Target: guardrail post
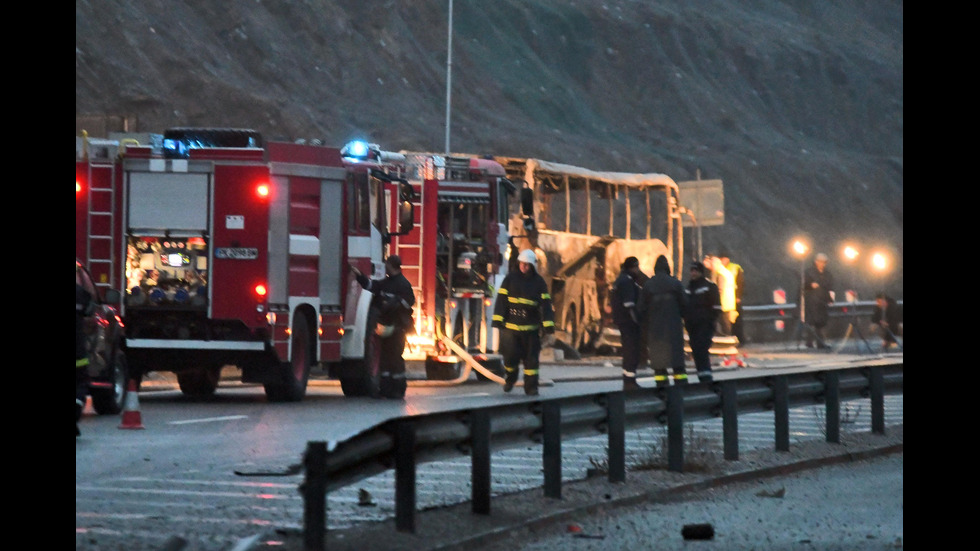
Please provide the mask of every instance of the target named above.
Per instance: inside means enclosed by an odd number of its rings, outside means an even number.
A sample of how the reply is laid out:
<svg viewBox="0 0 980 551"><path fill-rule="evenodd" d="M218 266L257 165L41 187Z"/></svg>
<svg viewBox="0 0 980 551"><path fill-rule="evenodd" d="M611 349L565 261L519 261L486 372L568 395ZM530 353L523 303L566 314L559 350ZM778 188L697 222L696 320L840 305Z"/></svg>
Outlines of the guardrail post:
<svg viewBox="0 0 980 551"><path fill-rule="evenodd" d="M320 441L309 441L304 456L304 463L305 479L300 489L303 495L304 505L304 549L308 551L322 551L324 547L324 540L326 529L326 461L327 453L326 442Z"/></svg>
<svg viewBox="0 0 980 551"><path fill-rule="evenodd" d="M476 514L489 514L491 502L491 458L490 447L491 423L489 411L485 409L479 409L471 412L471 450L472 456L471 475L472 495L471 493L472 512Z"/></svg>
<svg viewBox="0 0 980 551"><path fill-rule="evenodd" d="M735 383L731 381L723 381L721 384L721 396L723 431L724 460L735 461L739 459L738 429L738 424L737 389Z"/></svg>
<svg viewBox="0 0 980 551"><path fill-rule="evenodd" d="M684 394L682 388L678 386L672 386L667 389L667 408L668 444L668 470L676 472L683 472L684 445L683 424L683 415L684 407L683 402Z"/></svg>
<svg viewBox="0 0 980 551"><path fill-rule="evenodd" d="M885 434L884 405L884 371L882 367L878 366L876 367L871 367L869 375L870 383L871 417L871 429L873 434Z"/></svg>
<svg viewBox="0 0 980 551"><path fill-rule="evenodd" d="M608 482L625 482L625 396L623 392L613 392L607 396L608 455Z"/></svg>
<svg viewBox="0 0 980 551"><path fill-rule="evenodd" d="M561 420L560 403L556 401L543 402L542 410L543 440L544 493L546 497L561 499Z"/></svg>
<svg viewBox="0 0 980 551"><path fill-rule="evenodd" d="M399 421L394 424L394 446L395 482L395 513L396 529L401 532L415 533L416 493L416 468L414 451L415 445L415 425L409 421Z"/></svg>
<svg viewBox="0 0 980 551"><path fill-rule="evenodd" d="M825 373L825 398L826 420L826 441L832 443L840 443L840 402L839 371L829 371Z"/></svg>
<svg viewBox="0 0 980 551"><path fill-rule="evenodd" d="M776 451L789 451L789 403L788 378L785 376L776 376L773 381L774 401L775 448Z"/></svg>

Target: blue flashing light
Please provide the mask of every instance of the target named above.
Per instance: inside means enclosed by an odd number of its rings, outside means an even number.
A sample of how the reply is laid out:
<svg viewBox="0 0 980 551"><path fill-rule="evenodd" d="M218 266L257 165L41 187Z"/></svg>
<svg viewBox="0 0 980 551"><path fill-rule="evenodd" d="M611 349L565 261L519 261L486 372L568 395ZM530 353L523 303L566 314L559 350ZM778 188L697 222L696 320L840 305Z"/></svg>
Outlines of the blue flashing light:
<svg viewBox="0 0 980 551"><path fill-rule="evenodd" d="M370 149L368 143L363 141L352 141L345 145L341 152L343 157L362 159L367 159Z"/></svg>
<svg viewBox="0 0 980 551"><path fill-rule="evenodd" d="M180 140L172 139L163 139L163 148L166 156L173 158L186 158L189 153L189 145Z"/></svg>

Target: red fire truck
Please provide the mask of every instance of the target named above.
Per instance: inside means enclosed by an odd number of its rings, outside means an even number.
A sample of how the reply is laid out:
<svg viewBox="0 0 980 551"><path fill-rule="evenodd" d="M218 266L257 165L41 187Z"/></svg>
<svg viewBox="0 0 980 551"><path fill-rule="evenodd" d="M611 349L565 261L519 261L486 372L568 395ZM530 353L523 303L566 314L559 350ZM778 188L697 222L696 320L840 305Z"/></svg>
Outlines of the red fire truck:
<svg viewBox="0 0 980 551"><path fill-rule="evenodd" d="M370 297L350 275L348 264L380 277L387 245L395 236L408 234L414 227L413 187L403 178L403 156L291 143L265 142L258 132L238 129L174 128L161 135L149 135L142 145L129 138L114 140L76 139L76 258L86 263L107 303L117 305L126 326L126 350L131 380L153 371L174 371L182 392L196 397L214 393L223 366L238 366L243 381L262 383L270 401L298 401L304 397L311 368L320 361L335 369L346 394L362 394L371 359L367 314Z"/></svg>
<svg viewBox="0 0 980 551"><path fill-rule="evenodd" d="M416 335L410 337L405 358L457 364L461 359L444 345L447 337L460 348L473 354L482 366L498 363L486 356L497 349L496 331L490 325L496 291L507 272L511 241L508 229L512 197L518 189L506 176L503 166L489 158L457 157L428 153L402 152L406 157L408 179L418 190L417 196L425 199L419 205L420 231L393 239L394 250L403 258L403 271L416 290Z"/></svg>
<svg viewBox="0 0 980 551"><path fill-rule="evenodd" d="M375 341L368 314L371 295L360 288L347 265L382 278L384 257L401 254L403 271L416 289L416 334L411 337L406 358L430 358L448 353L442 339L448 337L471 351L490 352L496 348L489 320L495 288L506 274L508 200L514 189L498 163L484 159L458 159L382 151L377 145L353 142L340 150L324 146L264 141L260 133L243 129L173 128L162 134L104 140L76 138L76 257L88 265L106 301L117 306L126 325L127 377L137 380L152 371L174 371L182 392L193 397L214 394L224 365L238 366L243 381L262 383L270 401L301 401L312 368L321 363L349 396L366 395L376 366Z"/></svg>

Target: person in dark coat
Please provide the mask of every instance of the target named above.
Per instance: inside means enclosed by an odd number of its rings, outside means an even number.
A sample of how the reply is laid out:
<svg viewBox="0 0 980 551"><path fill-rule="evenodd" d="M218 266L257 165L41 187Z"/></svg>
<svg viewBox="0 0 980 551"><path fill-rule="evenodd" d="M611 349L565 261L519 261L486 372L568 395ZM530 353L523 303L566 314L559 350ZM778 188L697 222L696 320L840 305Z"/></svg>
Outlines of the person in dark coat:
<svg viewBox="0 0 980 551"><path fill-rule="evenodd" d="M492 326L500 329L500 351L504 359L505 377L504 392L511 392L518 379L518 365L523 361L524 369L524 390L526 395L535 396L539 395L539 356L541 345L540 333L544 332L550 340L554 338L555 326L551 297L546 282L536 270L537 260L533 250L525 249L518 255L518 270L507 274L499 288L492 318Z"/></svg>
<svg viewBox="0 0 980 551"><path fill-rule="evenodd" d="M704 382L709 382L713 381L710 353L710 349L715 331L715 327L718 317L722 313L720 296L717 285L705 277L706 267L700 262L694 262L690 269L690 279L687 290L689 303L685 316L685 324L699 381Z"/></svg>
<svg viewBox="0 0 980 551"><path fill-rule="evenodd" d="M648 277L639 269L639 260L632 255L623 262L620 273L613 285L612 301L612 312L613 320L620 332L623 375L623 390L639 388L636 378L636 372L638 365L646 359L647 354L641 336L641 328L636 308L642 286Z"/></svg>
<svg viewBox="0 0 980 551"><path fill-rule="evenodd" d="M804 325L806 348L813 348L815 339L817 348L822 349L832 348L825 342L824 328L829 322L829 307L833 302L832 292L834 284L834 277L827 267L828 257L825 253L820 253L815 256L813 265L805 270L803 295L804 307Z"/></svg>
<svg viewBox="0 0 980 551"><path fill-rule="evenodd" d="M897 344L896 335L899 333L902 322L902 313L900 308L895 299L883 292L879 292L876 296L876 302L871 315L872 331L878 334L882 337L882 346L883 350L887 350L892 346Z"/></svg>
<svg viewBox="0 0 980 551"><path fill-rule="evenodd" d="M95 306L93 295L81 285L81 268L76 261L76 363L75 367L76 381L76 437L81 435L78 424L81 418L88 396L90 379L88 374L89 360L87 346L87 340L84 326L86 317L92 314Z"/></svg>
<svg viewBox="0 0 980 551"><path fill-rule="evenodd" d="M412 314L415 298L411 284L402 273L400 256L392 255L385 262L386 276L382 279L370 279L353 266L350 267L360 285L373 294L371 305L372 317L376 318L375 332L380 336L379 353L379 375L378 388L371 390L372 396L394 399L404 399L407 387L406 372L406 365L402 356L406 343L407 332L413 327Z"/></svg>
<svg viewBox="0 0 980 551"><path fill-rule="evenodd" d="M655 262L654 275L644 283L637 306L646 340L649 360L654 371L656 386L667 386L667 369L672 369L674 384L684 384L688 382L685 370L683 313L687 310L687 294L682 282L671 276L669 261L664 255L660 255Z"/></svg>

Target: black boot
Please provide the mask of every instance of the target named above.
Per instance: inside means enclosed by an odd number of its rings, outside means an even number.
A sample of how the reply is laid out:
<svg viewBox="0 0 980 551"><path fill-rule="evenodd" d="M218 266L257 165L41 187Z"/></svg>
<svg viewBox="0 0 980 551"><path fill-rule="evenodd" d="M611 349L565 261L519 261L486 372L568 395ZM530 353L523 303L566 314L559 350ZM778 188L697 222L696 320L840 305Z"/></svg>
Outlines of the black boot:
<svg viewBox="0 0 980 551"><path fill-rule="evenodd" d="M505 366L505 382L503 388L504 393L508 393L512 391L517 381L518 373L516 368L511 369Z"/></svg>
<svg viewBox="0 0 980 551"><path fill-rule="evenodd" d="M642 388L638 383L635 376L632 377L628 376L623 376L623 391L635 390L641 388Z"/></svg>
<svg viewBox="0 0 980 551"><path fill-rule="evenodd" d="M524 379L524 386L525 394L529 396L539 396L538 386L539 380L539 375L529 375L525 374Z"/></svg>

